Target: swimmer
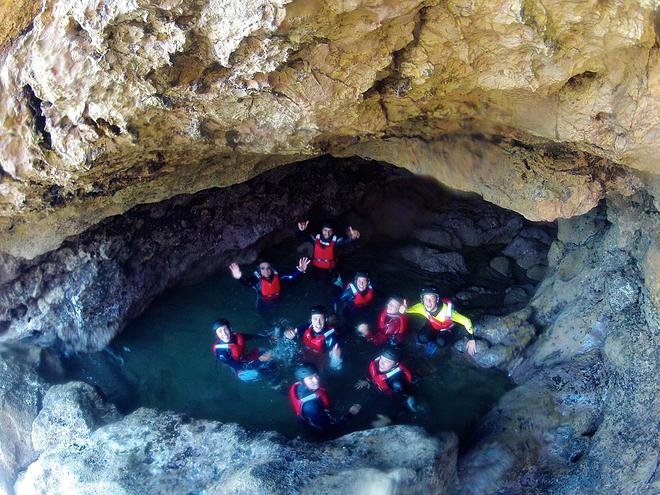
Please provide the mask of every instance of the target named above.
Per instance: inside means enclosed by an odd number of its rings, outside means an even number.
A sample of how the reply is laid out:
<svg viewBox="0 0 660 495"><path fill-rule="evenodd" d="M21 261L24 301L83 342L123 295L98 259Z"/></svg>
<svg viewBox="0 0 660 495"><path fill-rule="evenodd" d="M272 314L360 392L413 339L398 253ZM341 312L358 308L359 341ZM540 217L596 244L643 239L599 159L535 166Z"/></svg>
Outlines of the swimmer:
<svg viewBox="0 0 660 495"><path fill-rule="evenodd" d="M353 404L347 412L339 418L334 418L329 411L330 401L325 388L321 386L318 370L311 363L304 363L295 370L295 375L296 382L289 388L289 398L296 414L307 428L313 432L324 435L335 431L345 424L361 410L361 404Z"/></svg>
<svg viewBox="0 0 660 495"><path fill-rule="evenodd" d="M454 310L451 300L445 298L441 299L437 289L431 287L423 289L420 293L420 302L407 309L405 300L398 311L402 314L412 314L421 316L426 319L426 323L420 330L418 334L418 343L426 347L427 353L432 354L437 347L446 347L455 336L451 330L455 323L461 324L472 337L474 333L473 326L470 319ZM473 338L467 341L466 350L472 357L476 351L476 342Z"/></svg>

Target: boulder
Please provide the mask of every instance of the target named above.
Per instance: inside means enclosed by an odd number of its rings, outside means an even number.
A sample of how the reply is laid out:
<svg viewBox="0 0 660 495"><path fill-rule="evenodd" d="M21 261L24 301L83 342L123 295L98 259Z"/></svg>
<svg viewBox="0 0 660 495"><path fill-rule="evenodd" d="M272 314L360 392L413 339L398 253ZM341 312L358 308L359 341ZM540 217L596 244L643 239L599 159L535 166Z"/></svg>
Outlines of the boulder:
<svg viewBox="0 0 660 495"><path fill-rule="evenodd" d="M489 267L497 273L505 277L511 277L512 272L511 267L511 263L508 257L502 256L497 256L489 261Z"/></svg>
<svg viewBox="0 0 660 495"><path fill-rule="evenodd" d="M16 471L26 465L32 458L33 449L30 434L32 423L37 415L46 385L37 372L40 360L40 349L32 346L14 344L10 346L6 345L0 348L0 494L4 488L9 494L10 484L15 477Z"/></svg>
<svg viewBox="0 0 660 495"><path fill-rule="evenodd" d="M460 253L454 252L438 252L437 250L423 246L413 246L402 248L397 251L397 255L404 260L414 264L424 271L435 273L451 273L462 274L469 273L463 257Z"/></svg>
<svg viewBox="0 0 660 495"><path fill-rule="evenodd" d="M528 269L535 265L543 262L546 260L548 248L547 245L533 238L528 238L518 234L506 247L503 251L503 254L515 260L518 265L525 269Z"/></svg>
<svg viewBox="0 0 660 495"><path fill-rule="evenodd" d="M50 386L43 399L43 406L33 423L31 435L34 449L40 451L51 449L60 446L79 445L84 442L93 431L104 424L119 420L120 416L114 405L105 403L93 387L83 382L69 382L65 384Z"/></svg>

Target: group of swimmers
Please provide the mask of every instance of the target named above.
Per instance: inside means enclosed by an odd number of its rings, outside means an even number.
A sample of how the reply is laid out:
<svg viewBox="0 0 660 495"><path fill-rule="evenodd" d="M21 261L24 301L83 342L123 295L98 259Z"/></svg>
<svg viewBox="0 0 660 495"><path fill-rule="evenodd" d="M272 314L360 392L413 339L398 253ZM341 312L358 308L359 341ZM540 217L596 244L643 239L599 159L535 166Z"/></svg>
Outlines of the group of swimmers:
<svg viewBox="0 0 660 495"><path fill-rule="evenodd" d="M319 369L339 370L342 366L342 353L336 329L329 319L340 315L354 324L357 334L373 345L380 347L376 357L370 361L367 372L368 380L358 381L356 388L366 388L372 384L389 404L403 404L412 412L416 407L412 392L413 374L401 360L399 348L404 341L408 330L408 315L418 315L426 321L417 334L417 343L430 355L439 347L446 347L453 338L452 328L457 322L473 337L473 325L469 318L457 312L449 299L442 298L435 288L429 287L420 291L420 302L409 307L405 299L396 295L390 296L384 308L378 314L373 325L369 323L370 309L374 302L375 292L368 273L358 271L334 303L335 314L331 316L324 306L313 306L307 323L299 327L288 326L279 336L291 347L301 342L306 361L297 366L294 373L295 382L289 387L289 398L295 413L309 430L323 435L332 433L360 411L361 405L354 403L343 416L337 418L330 413L330 401L319 375ZM252 276L245 278L238 264L232 263L229 267L232 277L257 290L259 311L268 312L277 304L284 283L292 281L306 273L310 264L317 275L336 284L337 248L360 238L360 232L349 226L344 237L335 236L333 225L325 222L319 234L310 237L309 256L302 256L292 274L280 275L268 261L261 261ZM218 319L211 325L217 339L212 349L216 359L234 370L242 380L254 379L272 370L277 359L271 351L257 349L247 352L246 340L264 335L248 335L234 332L228 319ZM474 337L467 342L466 351L473 356L476 349ZM304 233L310 222L298 222L298 232Z"/></svg>

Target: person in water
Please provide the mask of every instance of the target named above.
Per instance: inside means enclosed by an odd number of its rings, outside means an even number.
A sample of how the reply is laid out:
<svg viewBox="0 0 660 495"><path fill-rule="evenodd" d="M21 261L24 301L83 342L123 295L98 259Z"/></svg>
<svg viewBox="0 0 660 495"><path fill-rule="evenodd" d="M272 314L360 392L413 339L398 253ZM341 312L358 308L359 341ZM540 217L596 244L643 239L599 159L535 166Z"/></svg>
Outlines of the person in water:
<svg viewBox="0 0 660 495"><path fill-rule="evenodd" d="M304 348L318 355L323 354L327 354L330 361L330 367L334 369L340 369L342 364L341 350L339 346L335 329L326 324L328 313L324 306L317 305L312 308L310 314L310 323L304 331L297 333L302 333L302 341Z"/></svg>
<svg viewBox="0 0 660 495"><path fill-rule="evenodd" d="M261 336L245 335L232 331L231 324L227 319L222 318L213 322L211 326L216 335L217 339L212 348L216 360L224 364L236 372L239 378L246 380L256 379L259 373L259 369L265 369L269 368L271 357L270 353L255 349L247 354L245 342L251 338Z"/></svg>
<svg viewBox="0 0 660 495"><path fill-rule="evenodd" d="M322 226L321 233L314 235L309 235L313 244L312 255L312 266L317 269L331 273L334 280L334 273L337 263L336 249L360 238L360 232L350 226L346 229L346 236L336 236L334 233L334 226L329 222L325 222ZM304 232L308 228L309 221L305 220L297 223L300 232Z"/></svg>
<svg viewBox="0 0 660 495"><path fill-rule="evenodd" d="M360 404L353 404L347 412L339 418L333 417L330 412L330 401L326 389L322 387L318 371L315 366L309 363L304 363L297 367L294 374L296 382L292 384L289 390L289 398L295 413L309 430L315 433L323 435L331 434L344 425L361 410Z"/></svg>
<svg viewBox="0 0 660 495"><path fill-rule="evenodd" d="M431 287L423 289L420 293L420 302L407 309L405 302L398 310L402 313L422 316L426 319L426 323L420 330L418 334L418 343L426 346L427 352L431 355L437 347L444 347L448 345L454 336L451 330L456 323L461 324L472 337L474 333L472 323L469 318L455 311L452 301L445 298L441 299L437 289ZM474 355L476 351L476 342L473 338L467 341L466 350L470 355Z"/></svg>
<svg viewBox="0 0 660 495"><path fill-rule="evenodd" d="M416 404L412 394L411 386L413 379L411 371L400 360L400 353L394 347L385 347L377 357L370 362L368 370L369 380L358 381L355 386L357 390L368 388L372 382L381 396L385 397L386 401L381 397L376 400L376 404L383 414L378 414L377 423L390 423L392 418L400 414L403 402L411 413L416 411Z"/></svg>
<svg viewBox="0 0 660 495"><path fill-rule="evenodd" d="M375 295L369 275L366 271L358 271L355 276L352 282L349 283L340 297L337 305L341 313L360 312L368 307L373 301Z"/></svg>
<svg viewBox="0 0 660 495"><path fill-rule="evenodd" d="M386 306L378 316L376 328L374 332L370 331L369 326L364 323L357 326L357 332L375 345L382 345L386 343L393 345L397 345L403 342L408 329L408 318L405 314L401 314L400 309L403 304L403 298L396 296L391 296L388 301Z"/></svg>
<svg viewBox="0 0 660 495"><path fill-rule="evenodd" d="M306 257L301 257L295 270L289 274L283 275L279 275L270 262L265 260L259 262L257 270L249 277L244 277L238 264L234 262L228 265L233 278L248 286L254 288L258 294L258 305L260 310L266 310L269 303L272 303L278 299L281 293L282 282L287 282L295 280L306 272L310 259Z"/></svg>

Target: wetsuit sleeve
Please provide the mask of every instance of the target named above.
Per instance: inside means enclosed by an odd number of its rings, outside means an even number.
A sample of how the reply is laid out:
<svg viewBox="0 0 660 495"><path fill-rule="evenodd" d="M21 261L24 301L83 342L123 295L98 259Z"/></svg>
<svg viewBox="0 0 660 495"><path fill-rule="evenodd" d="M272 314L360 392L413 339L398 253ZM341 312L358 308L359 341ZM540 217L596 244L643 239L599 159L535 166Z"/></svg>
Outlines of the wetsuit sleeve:
<svg viewBox="0 0 660 495"><path fill-rule="evenodd" d="M340 237L336 237L335 242L335 246L337 247L341 247L350 244L354 240L347 236L342 236Z"/></svg>
<svg viewBox="0 0 660 495"><path fill-rule="evenodd" d="M459 313L454 311L451 317L451 320L464 326L466 330L470 335L474 335L473 326L471 320L467 317Z"/></svg>
<svg viewBox="0 0 660 495"><path fill-rule="evenodd" d="M353 292L348 288L344 290L339 298L339 301L345 303L352 302L354 298Z"/></svg>
<svg viewBox="0 0 660 495"><path fill-rule="evenodd" d="M281 282L282 281L287 281L287 282L295 280L300 277L303 273L296 269L295 270L288 274L279 276Z"/></svg>
<svg viewBox="0 0 660 495"><path fill-rule="evenodd" d="M406 314L413 314L421 316L428 319L428 317L425 309L422 303L417 303L406 310Z"/></svg>
<svg viewBox="0 0 660 495"><path fill-rule="evenodd" d="M257 291L259 292L259 280L253 275L252 275L248 277L243 276L239 279L238 280L242 285L246 286L251 287Z"/></svg>

